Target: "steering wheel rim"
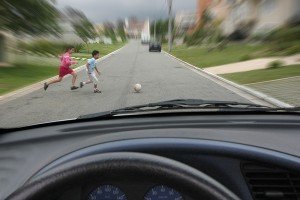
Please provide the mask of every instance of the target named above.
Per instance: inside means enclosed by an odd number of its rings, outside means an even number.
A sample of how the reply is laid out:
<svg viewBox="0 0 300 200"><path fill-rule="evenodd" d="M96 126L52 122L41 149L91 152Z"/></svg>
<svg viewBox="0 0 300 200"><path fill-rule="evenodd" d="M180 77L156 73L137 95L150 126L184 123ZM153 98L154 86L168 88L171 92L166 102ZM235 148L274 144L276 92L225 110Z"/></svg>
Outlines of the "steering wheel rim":
<svg viewBox="0 0 300 200"><path fill-rule="evenodd" d="M95 180L103 180L108 177L116 178L120 175L145 177L155 179L156 181L160 181L181 189L184 193L188 194L191 198L196 199L200 197L204 199L225 200L238 200L239 198L224 186L205 174L191 167L180 162L159 156L143 153L121 152L116 152L112 153L107 153L90 156L71 161L48 171L38 177L32 179L17 190L8 197L7 200L29 200L48 199L54 198L54 196L61 193L67 186L70 187L74 185L87 182L92 178Z"/></svg>

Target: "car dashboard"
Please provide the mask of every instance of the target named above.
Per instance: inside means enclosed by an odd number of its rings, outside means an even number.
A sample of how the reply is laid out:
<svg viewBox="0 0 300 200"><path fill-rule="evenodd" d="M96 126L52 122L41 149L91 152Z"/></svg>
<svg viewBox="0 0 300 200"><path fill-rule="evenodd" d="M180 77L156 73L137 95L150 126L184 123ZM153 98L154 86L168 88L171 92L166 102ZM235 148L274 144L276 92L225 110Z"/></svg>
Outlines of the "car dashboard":
<svg viewBox="0 0 300 200"><path fill-rule="evenodd" d="M63 122L59 122L48 125L39 125L28 128L14 130L2 135L0 139L0 191L1 199L5 199L12 193L25 184L46 174L50 171L73 161L112 152L117 153L131 152L158 156L182 163L202 172L227 188L241 199L251 200L280 199L300 199L300 148L299 144L300 138L300 119L298 114L271 114L263 113L240 114L224 113L219 114L199 113L169 113L163 114L128 115L114 117L110 119ZM104 176L100 179L92 178L87 181L72 183L65 186L63 191L57 191L54 199L61 200L71 199L76 200L121 199L147 199L182 199L186 200L195 199L179 182L173 183L162 178L158 179L154 177L132 173L118 173L114 176Z"/></svg>

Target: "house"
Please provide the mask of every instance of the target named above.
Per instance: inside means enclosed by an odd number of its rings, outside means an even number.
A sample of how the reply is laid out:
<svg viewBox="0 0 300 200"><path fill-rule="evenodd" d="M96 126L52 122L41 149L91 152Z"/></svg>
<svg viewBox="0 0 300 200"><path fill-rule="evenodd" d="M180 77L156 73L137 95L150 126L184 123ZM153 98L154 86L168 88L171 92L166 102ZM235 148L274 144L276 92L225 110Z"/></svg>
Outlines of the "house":
<svg viewBox="0 0 300 200"><path fill-rule="evenodd" d="M204 15L204 12L210 7L213 2L213 0L198 0L197 13L196 23L195 30L196 30L201 27L203 21L202 19Z"/></svg>
<svg viewBox="0 0 300 200"><path fill-rule="evenodd" d="M276 28L285 24L292 18L300 14L300 4L299 0L263 0L264 1L259 1L255 3L258 4L257 9L257 22L255 26L253 31L256 32L261 32L268 31L272 29Z"/></svg>
<svg viewBox="0 0 300 200"><path fill-rule="evenodd" d="M179 35L183 34L194 27L195 27L197 18L197 12L193 11L180 11L176 13L175 18L175 30L177 35Z"/></svg>
<svg viewBox="0 0 300 200"><path fill-rule="evenodd" d="M281 26L285 24L292 18L300 14L300 5L299 0L233 0L198 0L198 25L203 15L204 10L207 9L214 20L220 20L221 24L220 26L224 34L228 35L235 31L235 30L244 26L247 26L251 28L251 34L267 32Z"/></svg>
<svg viewBox="0 0 300 200"><path fill-rule="evenodd" d="M149 20L138 21L138 20L134 18L130 19L126 18L125 21L125 25L124 29L125 33L126 34L128 38L135 38L133 39L141 38L142 32L148 31L149 29Z"/></svg>

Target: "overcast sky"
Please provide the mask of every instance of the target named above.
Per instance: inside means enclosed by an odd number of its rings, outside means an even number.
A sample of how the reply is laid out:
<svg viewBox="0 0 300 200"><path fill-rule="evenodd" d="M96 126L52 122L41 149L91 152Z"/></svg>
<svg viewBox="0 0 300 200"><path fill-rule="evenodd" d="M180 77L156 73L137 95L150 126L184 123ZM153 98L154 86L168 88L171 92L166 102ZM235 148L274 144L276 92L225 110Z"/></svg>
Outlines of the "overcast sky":
<svg viewBox="0 0 300 200"><path fill-rule="evenodd" d="M163 18L167 17L168 11L167 4L167 0L56 0L58 8L63 8L66 6L70 6L76 9L82 10L90 20L95 23L100 23L108 20L111 21L115 21L120 18L124 19L127 17L135 16L141 19L145 19L150 18L150 20L156 18ZM197 0L173 0L173 15L175 15L176 11L187 10L196 11Z"/></svg>

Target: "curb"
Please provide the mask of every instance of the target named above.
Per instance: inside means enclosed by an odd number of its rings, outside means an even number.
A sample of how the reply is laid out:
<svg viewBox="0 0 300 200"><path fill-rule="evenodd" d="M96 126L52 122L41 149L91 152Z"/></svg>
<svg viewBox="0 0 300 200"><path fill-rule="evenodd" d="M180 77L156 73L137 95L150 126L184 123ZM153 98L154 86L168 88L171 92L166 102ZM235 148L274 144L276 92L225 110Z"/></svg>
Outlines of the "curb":
<svg viewBox="0 0 300 200"><path fill-rule="evenodd" d="M245 86L243 86L228 80L204 70L204 69L197 67L174 56L170 54L165 51L163 51L166 55L186 65L211 77L218 80L240 90L256 97L259 99L264 101L277 107L286 108L295 107L291 105L278 100L274 98L257 91L256 91Z"/></svg>
<svg viewBox="0 0 300 200"><path fill-rule="evenodd" d="M8 102L15 99L23 96L30 93L42 88L42 87L45 81L46 82L55 79L59 76L57 75L47 79L33 84L20 89L14 91L9 93L2 96L0 96L0 105ZM97 63L102 61L115 54L124 48L126 46L124 46L120 48L98 59L97 58ZM86 66L84 65L78 67L73 69L76 72L78 72L86 68ZM71 75L68 75L64 77L68 77Z"/></svg>
<svg viewBox="0 0 300 200"><path fill-rule="evenodd" d="M87 58L73 57L71 57L72 59L84 61L89 60Z"/></svg>

